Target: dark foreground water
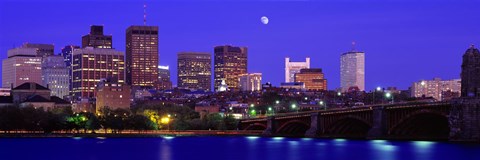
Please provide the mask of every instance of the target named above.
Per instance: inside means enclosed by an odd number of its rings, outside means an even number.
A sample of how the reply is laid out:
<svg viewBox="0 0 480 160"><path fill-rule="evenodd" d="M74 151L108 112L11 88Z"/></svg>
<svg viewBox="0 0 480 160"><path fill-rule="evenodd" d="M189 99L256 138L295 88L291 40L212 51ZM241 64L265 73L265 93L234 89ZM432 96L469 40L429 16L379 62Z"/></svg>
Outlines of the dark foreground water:
<svg viewBox="0 0 480 160"><path fill-rule="evenodd" d="M408 160L412 159L437 160L443 159L450 160L480 160L480 145L455 144L439 142L417 141L352 140L338 139L281 138L236 137L165 137L161 138L0 138L0 160L20 159L37 160L112 160L120 159L131 160L157 160L162 159L167 160L171 159L180 160L200 159L219 160L243 159L280 160L338 159L361 160Z"/></svg>

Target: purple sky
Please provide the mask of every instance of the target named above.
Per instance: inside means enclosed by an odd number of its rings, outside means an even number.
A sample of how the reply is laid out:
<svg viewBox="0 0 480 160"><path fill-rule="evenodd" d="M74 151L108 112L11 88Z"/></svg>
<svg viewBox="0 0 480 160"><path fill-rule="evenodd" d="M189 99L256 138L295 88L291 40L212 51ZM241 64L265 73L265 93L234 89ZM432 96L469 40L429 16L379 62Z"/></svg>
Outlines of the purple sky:
<svg viewBox="0 0 480 160"><path fill-rule="evenodd" d="M160 64L172 66L172 80L176 85L176 53L182 51L212 52L215 45L229 44L249 47L248 68L249 72L263 72L263 82L271 82L276 85L284 80L284 58L289 55L294 61L303 60L307 56L311 57L311 67L322 68L328 80L328 89L339 88L339 55L351 49L351 41L357 41L357 50L366 51L366 90L370 90L377 86L396 86L402 89L408 88L412 82L437 77L445 79L459 78L461 57L470 44L480 45L480 0L420 1L415 0L399 1L383 1L377 0L357 2L345 0L339 1L330 0L256 1L239 0L217 1L212 0L182 1L147 1L147 24L159 26L159 44ZM143 2L131 0L117 1L110 0L106 1L80 0L70 2L29 0L0 0L0 58L4 60L8 49L26 42L35 43L54 43L56 48L56 53L60 53L60 49L67 44L81 45L81 36L89 33L89 26L96 24L104 25L104 33L113 35L113 45L117 50L125 51L125 29L131 25L141 25L143 21ZM260 16L268 16L271 22L264 26L260 21Z"/></svg>

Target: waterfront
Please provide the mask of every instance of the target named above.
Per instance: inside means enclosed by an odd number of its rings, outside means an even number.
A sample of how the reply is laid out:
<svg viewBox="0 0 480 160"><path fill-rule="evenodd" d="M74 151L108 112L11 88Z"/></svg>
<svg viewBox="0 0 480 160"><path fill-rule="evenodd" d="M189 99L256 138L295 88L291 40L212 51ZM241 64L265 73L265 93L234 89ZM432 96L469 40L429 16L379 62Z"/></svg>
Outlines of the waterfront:
<svg viewBox="0 0 480 160"><path fill-rule="evenodd" d="M437 160L442 159L480 159L480 144L459 144L443 142L419 141L401 141L367 140L327 139L268 137L249 137L235 136L213 137L181 136L179 137L135 138L107 138L103 137L91 138L4 138L0 139L0 158L4 160L17 159L23 160L38 159L47 159L51 160L70 159L94 160L99 159L135 159L139 160L162 159L168 160L173 159L256 159L288 160L305 159L375 159L384 160L407 159Z"/></svg>

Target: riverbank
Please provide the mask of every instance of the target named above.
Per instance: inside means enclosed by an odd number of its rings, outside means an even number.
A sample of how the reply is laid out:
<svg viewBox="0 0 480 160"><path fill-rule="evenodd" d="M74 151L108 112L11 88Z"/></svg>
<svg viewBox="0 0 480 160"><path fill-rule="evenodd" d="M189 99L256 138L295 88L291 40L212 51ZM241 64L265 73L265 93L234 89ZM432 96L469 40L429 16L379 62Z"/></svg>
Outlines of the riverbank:
<svg viewBox="0 0 480 160"><path fill-rule="evenodd" d="M27 132L5 133L0 133L0 138L29 138L27 137L36 138L71 137L131 137L150 137L173 136L260 136L262 133L262 131L230 131L196 130L188 130L186 131L123 131L119 133L104 133L100 132L92 133L53 133Z"/></svg>

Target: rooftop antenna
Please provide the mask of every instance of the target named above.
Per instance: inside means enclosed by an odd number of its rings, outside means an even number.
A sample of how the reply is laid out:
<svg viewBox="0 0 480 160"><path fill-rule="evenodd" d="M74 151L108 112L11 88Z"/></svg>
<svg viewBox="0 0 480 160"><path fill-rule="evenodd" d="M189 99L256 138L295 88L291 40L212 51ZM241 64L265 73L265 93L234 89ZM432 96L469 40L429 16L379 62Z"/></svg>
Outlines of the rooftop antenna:
<svg viewBox="0 0 480 160"><path fill-rule="evenodd" d="M356 43L355 41L352 41L352 51L355 51L355 47Z"/></svg>
<svg viewBox="0 0 480 160"><path fill-rule="evenodd" d="M143 7L144 9L144 17L143 15L144 19L144 25L146 25L146 16L147 18L146 9L147 5L144 3Z"/></svg>

